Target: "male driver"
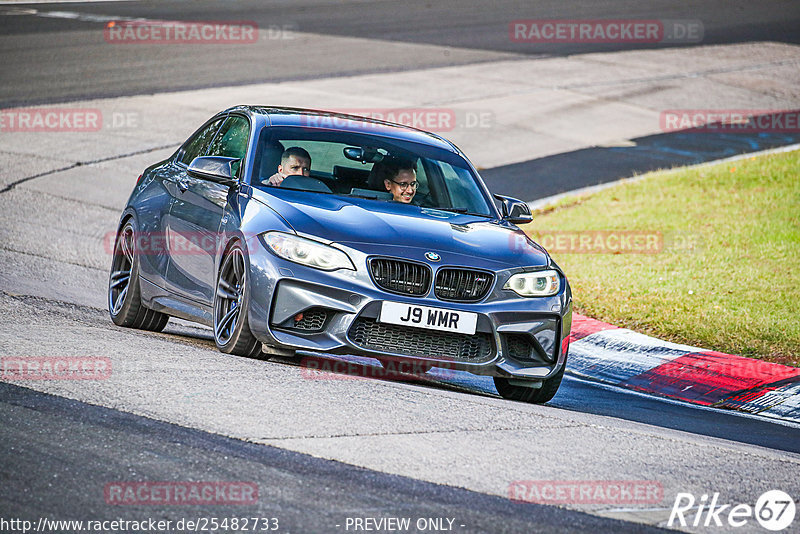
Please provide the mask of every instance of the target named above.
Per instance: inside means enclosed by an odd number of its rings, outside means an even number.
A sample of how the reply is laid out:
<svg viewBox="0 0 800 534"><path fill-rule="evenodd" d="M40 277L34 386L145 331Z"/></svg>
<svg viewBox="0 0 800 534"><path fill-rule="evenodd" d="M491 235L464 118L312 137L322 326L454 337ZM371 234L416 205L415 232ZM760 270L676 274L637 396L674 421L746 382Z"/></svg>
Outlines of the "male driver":
<svg viewBox="0 0 800 534"><path fill-rule="evenodd" d="M268 179L268 184L274 186L279 186L286 177L292 175L297 175L310 176L311 157L308 152L304 149L300 147L289 147L281 154L281 161L277 168L277 172Z"/></svg>

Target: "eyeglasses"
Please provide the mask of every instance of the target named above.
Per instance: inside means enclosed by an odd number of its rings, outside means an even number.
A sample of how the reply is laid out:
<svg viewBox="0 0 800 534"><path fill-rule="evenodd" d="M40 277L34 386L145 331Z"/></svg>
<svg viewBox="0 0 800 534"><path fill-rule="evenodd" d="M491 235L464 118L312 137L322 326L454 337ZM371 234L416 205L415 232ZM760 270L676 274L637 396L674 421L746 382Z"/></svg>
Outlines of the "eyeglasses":
<svg viewBox="0 0 800 534"><path fill-rule="evenodd" d="M388 180L399 186L401 190L405 191L409 186L413 189L417 189L418 185L418 181L406 182L398 182L394 180L390 179Z"/></svg>

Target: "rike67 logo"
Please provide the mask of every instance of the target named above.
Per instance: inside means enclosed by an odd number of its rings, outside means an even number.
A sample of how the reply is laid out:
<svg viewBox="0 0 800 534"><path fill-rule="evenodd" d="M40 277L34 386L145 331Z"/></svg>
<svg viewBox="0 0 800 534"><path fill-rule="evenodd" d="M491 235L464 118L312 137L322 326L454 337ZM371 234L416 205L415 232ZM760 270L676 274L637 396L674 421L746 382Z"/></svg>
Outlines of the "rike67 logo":
<svg viewBox="0 0 800 534"><path fill-rule="evenodd" d="M677 493L667 525L669 527L741 527L750 524L754 518L761 527L770 531L781 531L786 529L793 523L796 512L796 506L794 500L786 493L780 490L771 490L762 494L757 500L754 506L743 503L733 505L728 503L724 504L719 502L719 492L710 496L704 493L698 500L691 493Z"/></svg>

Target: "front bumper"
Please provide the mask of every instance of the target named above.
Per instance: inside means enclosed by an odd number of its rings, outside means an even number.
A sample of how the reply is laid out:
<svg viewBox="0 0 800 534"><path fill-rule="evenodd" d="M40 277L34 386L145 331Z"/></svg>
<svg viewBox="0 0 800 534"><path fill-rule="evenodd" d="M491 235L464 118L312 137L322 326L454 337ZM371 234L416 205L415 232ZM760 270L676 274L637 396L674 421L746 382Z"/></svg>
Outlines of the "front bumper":
<svg viewBox="0 0 800 534"><path fill-rule="evenodd" d="M540 298L522 298L510 291L494 289L488 297L477 303L446 302L431 296L413 297L389 293L377 287L366 273L349 271L324 272L283 260L264 251L250 257L251 285L249 322L254 335L263 343L275 347L299 351L362 355L385 361L404 360L421 362L425 365L466 371L476 374L535 380L545 379L557 373L565 365L572 312L570 288L565 279L559 295ZM383 323L379 319L382 301L399 302L478 314L476 333L472 336ZM367 265L365 256L359 260L355 265Z"/></svg>

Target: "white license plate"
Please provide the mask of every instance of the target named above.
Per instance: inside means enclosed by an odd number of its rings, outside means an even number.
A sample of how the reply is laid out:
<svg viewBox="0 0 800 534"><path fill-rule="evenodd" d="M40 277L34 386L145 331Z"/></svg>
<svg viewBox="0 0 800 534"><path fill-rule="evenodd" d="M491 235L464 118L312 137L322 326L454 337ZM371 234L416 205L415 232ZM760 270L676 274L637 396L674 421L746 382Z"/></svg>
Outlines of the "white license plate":
<svg viewBox="0 0 800 534"><path fill-rule="evenodd" d="M476 313L429 307L388 301L383 301L379 322L466 334L471 335L476 332L477 317Z"/></svg>

